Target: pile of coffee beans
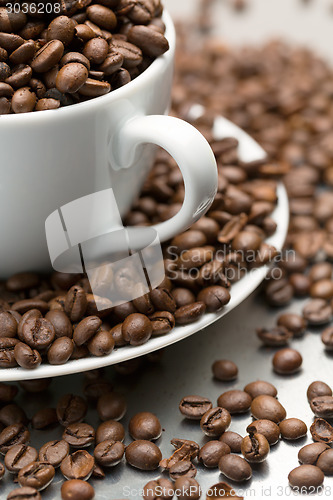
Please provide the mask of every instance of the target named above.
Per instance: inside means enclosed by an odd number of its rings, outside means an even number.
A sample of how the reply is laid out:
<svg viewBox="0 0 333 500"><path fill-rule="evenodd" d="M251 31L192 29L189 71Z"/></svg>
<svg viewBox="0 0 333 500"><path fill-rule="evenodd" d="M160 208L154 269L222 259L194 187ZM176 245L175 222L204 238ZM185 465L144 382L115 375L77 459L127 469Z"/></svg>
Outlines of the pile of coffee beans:
<svg viewBox="0 0 333 500"><path fill-rule="evenodd" d="M141 73L159 56L169 49L168 42L164 35L165 25L161 17L163 10L160 0L56 0L52 2L5 2L0 2L0 114L21 113L54 109L101 96L128 83Z"/></svg>

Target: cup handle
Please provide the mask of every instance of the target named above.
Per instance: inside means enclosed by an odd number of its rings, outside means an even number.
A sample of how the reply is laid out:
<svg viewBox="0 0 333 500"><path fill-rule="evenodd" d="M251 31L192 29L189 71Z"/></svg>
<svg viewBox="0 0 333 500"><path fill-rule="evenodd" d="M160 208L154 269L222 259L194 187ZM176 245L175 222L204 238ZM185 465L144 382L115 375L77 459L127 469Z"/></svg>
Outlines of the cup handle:
<svg viewBox="0 0 333 500"><path fill-rule="evenodd" d="M136 148L140 145L146 143L152 143L162 147L176 160L182 173L185 186L185 198L181 209L175 216L164 222L152 226L156 231L161 241L165 241L184 231L200 218L209 208L215 196L217 189L217 167L215 158L209 144L200 132L191 125L184 121L174 117L159 115L150 115L132 118L121 127L116 139L117 147L111 149L118 151L118 155L112 157L112 164L116 169L127 168L135 163Z"/></svg>

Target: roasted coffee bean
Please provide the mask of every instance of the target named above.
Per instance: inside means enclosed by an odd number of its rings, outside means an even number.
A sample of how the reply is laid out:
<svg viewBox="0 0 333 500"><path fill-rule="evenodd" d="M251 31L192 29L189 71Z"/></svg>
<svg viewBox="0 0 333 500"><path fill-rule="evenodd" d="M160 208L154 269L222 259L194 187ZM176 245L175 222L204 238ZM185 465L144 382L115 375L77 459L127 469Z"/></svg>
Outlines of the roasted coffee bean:
<svg viewBox="0 0 333 500"><path fill-rule="evenodd" d="M35 55L31 63L31 66L34 71L38 73L44 73L48 71L57 64L60 60L63 54L64 50L64 46L62 42L56 39L47 42Z"/></svg>
<svg viewBox="0 0 333 500"><path fill-rule="evenodd" d="M29 87L22 87L15 92L12 98L11 105L14 113L24 113L33 111L36 103L36 95L31 91Z"/></svg>
<svg viewBox="0 0 333 500"><path fill-rule="evenodd" d="M65 93L75 93L83 86L86 81L88 77L88 69L83 64L76 62L72 62L67 64L66 64L61 68L57 74L56 81L56 87L60 92Z"/></svg>
<svg viewBox="0 0 333 500"><path fill-rule="evenodd" d="M10 492L7 497L7 500L41 500L41 496L39 492L34 488L28 486L20 488L17 488L11 491Z"/></svg>
<svg viewBox="0 0 333 500"><path fill-rule="evenodd" d="M13 310L23 315L27 312L29 312L32 310L38 310L42 314L46 313L49 309L48 305L45 301L37 299L25 299L14 303L12 307Z"/></svg>
<svg viewBox="0 0 333 500"><path fill-rule="evenodd" d="M275 280L270 281L266 288L266 296L267 300L270 305L278 307L285 306L292 300L293 296L293 288L289 282L285 279L281 279Z"/></svg>
<svg viewBox="0 0 333 500"><path fill-rule="evenodd" d="M3 403L8 403L12 401L16 396L18 392L18 388L16 385L12 385L0 382L0 402Z"/></svg>
<svg viewBox="0 0 333 500"><path fill-rule="evenodd" d="M96 437L95 435L96 445L104 441L110 440L115 441L124 441L125 437L125 429L121 423L114 420L109 420L104 422L99 425L96 431Z"/></svg>
<svg viewBox="0 0 333 500"><path fill-rule="evenodd" d="M90 446L94 442L95 438L95 431L93 427L88 424L84 423L74 423L66 427L61 438L65 441L71 446L75 448L82 448Z"/></svg>
<svg viewBox="0 0 333 500"><path fill-rule="evenodd" d="M307 320L309 324L314 325L320 325L325 324L331 321L332 317L332 309L330 305L323 299L313 299L307 303L303 309L303 317Z"/></svg>
<svg viewBox="0 0 333 500"><path fill-rule="evenodd" d="M220 440L219 441L213 440L205 444L200 450L198 457L199 462L208 468L217 468L219 461L222 456L231 452L231 450L229 446Z"/></svg>
<svg viewBox="0 0 333 500"><path fill-rule="evenodd" d="M56 410L59 423L65 427L73 423L77 423L82 421L87 411L87 405L84 399L78 396L71 394L65 394L58 402Z"/></svg>
<svg viewBox="0 0 333 500"><path fill-rule="evenodd" d="M110 92L111 91L111 87L110 83L90 78L87 78L86 82L80 87L79 92L80 95L85 96L89 98L98 97L106 94Z"/></svg>
<svg viewBox="0 0 333 500"><path fill-rule="evenodd" d="M63 459L60 466L60 469L63 475L67 479L77 479L88 480L92 473L94 465L94 459L87 451L83 450L79 450Z"/></svg>
<svg viewBox="0 0 333 500"><path fill-rule="evenodd" d="M298 337L304 334L306 327L306 322L303 317L297 314L291 313L287 313L280 315L277 321L277 325L285 328L292 333L294 337Z"/></svg>
<svg viewBox="0 0 333 500"><path fill-rule="evenodd" d="M18 474L18 480L19 484L23 487L29 486L39 491L44 489L51 483L53 479L55 474L55 470L53 466L49 464L42 462L31 462L20 470Z"/></svg>
<svg viewBox="0 0 333 500"><path fill-rule="evenodd" d="M153 331L152 336L163 335L170 332L175 326L175 320L174 315L167 311L158 311L153 314L149 318L151 322Z"/></svg>
<svg viewBox="0 0 333 500"><path fill-rule="evenodd" d="M310 405L311 409L316 416L319 417L324 418L328 418L328 419L333 417L333 396L331 395L328 395L324 396L319 396L315 397L310 400Z"/></svg>
<svg viewBox="0 0 333 500"><path fill-rule="evenodd" d="M298 459L301 464L305 464L316 465L319 458L322 453L331 448L326 444L322 443L318 442L319 443L312 443L301 448L298 454Z"/></svg>
<svg viewBox="0 0 333 500"><path fill-rule="evenodd" d="M14 316L8 311L4 311L0 312L0 337L4 337L11 338L15 337L17 332L17 327L18 325L16 320Z"/></svg>
<svg viewBox="0 0 333 500"><path fill-rule="evenodd" d="M4 426L8 426L20 423L25 424L29 423L27 417L23 409L14 403L2 407L0 410L0 421Z"/></svg>
<svg viewBox="0 0 333 500"><path fill-rule="evenodd" d="M260 395L253 400L251 404L251 412L253 416L257 419L265 419L270 420L278 424L279 423L286 418L286 411L279 401L272 396L264 395Z"/></svg>
<svg viewBox="0 0 333 500"><path fill-rule="evenodd" d="M125 399L121 394L114 392L104 393L98 400L97 405L97 411L99 416L102 421L115 420L117 421L122 419L125 414L127 409L127 405Z"/></svg>
<svg viewBox="0 0 333 500"><path fill-rule="evenodd" d="M277 326L269 329L263 328L257 328L256 332L258 337L262 342L265 346L272 347L276 347L283 346L287 345L289 341L292 337L292 332L288 330L283 326Z"/></svg>
<svg viewBox="0 0 333 500"><path fill-rule="evenodd" d="M244 391L238 390L230 390L220 395L217 401L219 407L225 408L231 415L236 414L248 412L251 406L252 400L250 395Z"/></svg>
<svg viewBox="0 0 333 500"><path fill-rule="evenodd" d="M28 380L22 380L19 382L23 389L29 393L39 393L47 390L49 387L52 380L51 378L42 378L44 379Z"/></svg>
<svg viewBox="0 0 333 500"><path fill-rule="evenodd" d="M246 431L251 435L258 433L262 435L266 438L268 442L271 446L275 444L279 441L281 432L279 426L274 422L270 420L264 419L258 419L260 420L255 420L247 427Z"/></svg>
<svg viewBox="0 0 333 500"><path fill-rule="evenodd" d="M12 473L17 473L24 467L32 462L36 461L38 457L38 453L36 449L30 446L23 444L18 444L11 447L7 452L4 459L5 465L8 471Z"/></svg>
<svg viewBox="0 0 333 500"><path fill-rule="evenodd" d="M26 321L22 322L22 340L29 346L33 349L43 350L47 348L53 341L55 337L55 331L53 325L49 321L44 318L35 316L27 319Z"/></svg>
<svg viewBox="0 0 333 500"><path fill-rule="evenodd" d="M161 288L156 288L150 292L150 298L157 311L167 311L173 314L176 310L176 304L175 300L169 290Z"/></svg>
<svg viewBox="0 0 333 500"><path fill-rule="evenodd" d="M199 301L179 308L176 310L175 315L176 324L183 325L189 324L194 322L198 320L205 313L206 309L206 305L202 302Z"/></svg>
<svg viewBox="0 0 333 500"><path fill-rule="evenodd" d="M38 411L34 414L31 420L31 424L34 429L40 429L38 430L44 429L50 426L52 426L59 423L58 422L57 413L55 408L50 408L44 407Z"/></svg>
<svg viewBox="0 0 333 500"><path fill-rule="evenodd" d="M90 400L97 401L100 396L107 392L111 392L113 389L113 385L108 381L104 379L102 379L96 378L98 379L87 380L87 381L84 386L84 395Z"/></svg>
<svg viewBox="0 0 333 500"><path fill-rule="evenodd" d="M59 100L50 98L46 98L42 99L39 99L35 107L35 111L42 111L46 110L57 109L59 108L61 103L60 102Z"/></svg>
<svg viewBox="0 0 333 500"><path fill-rule="evenodd" d="M311 284L309 277L303 274L299 273L294 273L289 276L289 281L292 286L294 291L294 295L297 297L304 297L304 296L308 295Z"/></svg>
<svg viewBox="0 0 333 500"><path fill-rule="evenodd" d="M242 436L235 432L231 431L226 431L220 436L219 440L229 446L231 453L240 453L241 451L241 445L243 438Z"/></svg>
<svg viewBox="0 0 333 500"><path fill-rule="evenodd" d="M201 488L198 482L193 478L188 477L184 476L186 477L181 477L176 480L174 484L174 488L177 495L178 500L198 500L201 496Z"/></svg>
<svg viewBox="0 0 333 500"><path fill-rule="evenodd" d="M172 455L168 458L160 461L160 467L170 470L172 466L182 461L190 461L197 457L199 450L199 446L196 442L188 440L175 438L171 440L171 443L176 449Z"/></svg>
<svg viewBox="0 0 333 500"><path fill-rule="evenodd" d="M136 346L141 345L147 342L151 336L153 331L152 324L150 320L144 315L139 313L135 313L129 315L125 320L122 325L122 334L124 339L132 345Z"/></svg>
<svg viewBox="0 0 333 500"><path fill-rule="evenodd" d="M321 469L324 474L328 476L332 476L333 474L333 450L329 448L329 450L324 451L319 457L316 465Z"/></svg>
<svg viewBox="0 0 333 500"><path fill-rule="evenodd" d="M287 375L295 373L300 370L303 361L302 357L300 353L294 349L289 348L285 348L278 351L273 357L272 361L274 370L279 374L283 375Z"/></svg>
<svg viewBox="0 0 333 500"><path fill-rule="evenodd" d="M310 403L312 399L319 397L326 396L332 396L332 390L330 386L329 386L324 382L319 381L315 381L310 384L307 391L307 398Z"/></svg>
<svg viewBox="0 0 333 500"><path fill-rule="evenodd" d="M90 64L95 64L99 65L103 63L107 56L109 48L107 41L102 38L91 38L85 45L83 51L84 56L92 63Z"/></svg>
<svg viewBox="0 0 333 500"><path fill-rule="evenodd" d="M175 482L178 478L183 477L193 478L195 477L197 473L197 469L196 468L191 461L187 460L183 460L176 463L172 466L169 469L169 477Z"/></svg>
<svg viewBox="0 0 333 500"><path fill-rule="evenodd" d="M144 486L143 491L143 500L172 500L174 497L174 487L173 483L169 480L162 477L158 479L150 481Z"/></svg>
<svg viewBox="0 0 333 500"><path fill-rule="evenodd" d="M290 418L280 422L279 426L282 438L289 440L296 440L306 436L307 432L307 427L305 423L301 420L297 418Z"/></svg>
<svg viewBox="0 0 333 500"><path fill-rule="evenodd" d="M227 498L232 497L236 500L244 500L244 497L241 497L236 495L236 491L231 486L224 482L220 482L216 484L215 484L208 489L207 494L206 500L220 500L224 498Z"/></svg>
<svg viewBox="0 0 333 500"><path fill-rule="evenodd" d="M244 391L248 393L251 397L253 399L261 395L268 395L274 397L278 396L277 395L277 390L275 386L270 383L265 381L258 380L248 384L244 387Z"/></svg>
<svg viewBox="0 0 333 500"><path fill-rule="evenodd" d="M98 331L102 325L102 321L99 317L95 316L89 316L81 320L78 324L74 330L73 339L76 345L80 346L89 341Z"/></svg>
<svg viewBox="0 0 333 500"><path fill-rule="evenodd" d="M325 346L325 349L329 351L333 350L333 327L328 327L322 332L321 339L322 341Z"/></svg>
<svg viewBox="0 0 333 500"><path fill-rule="evenodd" d="M105 356L110 354L115 346L115 342L110 331L100 330L96 334L87 344L88 349L91 355L96 356Z"/></svg>
<svg viewBox="0 0 333 500"><path fill-rule="evenodd" d="M206 398L199 396L188 396L183 398L179 404L179 409L183 416L191 420L200 420L204 414L212 408L212 404L210 400Z"/></svg>
<svg viewBox="0 0 333 500"><path fill-rule="evenodd" d="M59 467L62 462L69 454L69 450L70 450L68 442L61 440L53 440L55 441L50 441L46 443L40 448L39 453L39 457L38 457L41 462L48 463L55 468Z"/></svg>
<svg viewBox="0 0 333 500"><path fill-rule="evenodd" d="M48 362L52 365L58 365L66 363L70 358L73 352L74 348L73 340L67 337L60 337L55 340L52 344L48 350L47 355Z"/></svg>
<svg viewBox="0 0 333 500"><path fill-rule="evenodd" d="M160 450L155 444L150 441L142 440L136 440L131 443L126 447L125 454L126 461L133 467L137 468L141 470L153 470L157 469L162 458L162 455Z"/></svg>
<svg viewBox="0 0 333 500"><path fill-rule="evenodd" d="M236 379L238 375L238 368L236 364L232 361L226 360L218 360L213 363L212 367L212 371L214 376L217 380L224 381L231 381Z"/></svg>
<svg viewBox="0 0 333 500"><path fill-rule="evenodd" d="M97 445L94 451L94 457L97 463L103 466L108 467L112 467L118 464L121 460L125 452L125 448L124 444L120 441L107 440L103 441Z"/></svg>
<svg viewBox="0 0 333 500"><path fill-rule="evenodd" d="M289 483L292 488L295 488L301 491L312 491L320 487L324 480L324 475L322 471L318 467L311 465L301 465L290 472L288 476Z"/></svg>
<svg viewBox="0 0 333 500"><path fill-rule="evenodd" d="M106 30L113 31L116 26L117 22L116 16L112 10L103 5L97 4L88 7L86 11L89 19L91 21L101 28Z"/></svg>
<svg viewBox="0 0 333 500"><path fill-rule="evenodd" d="M222 434L229 428L231 421L231 417L229 412L225 408L217 407L209 410L203 415L200 421L200 426L203 431L205 435L212 437L218 437Z"/></svg>
<svg viewBox="0 0 333 500"><path fill-rule="evenodd" d="M232 454L228 454L221 457L219 463L219 468L222 474L223 474L229 479L236 482L241 482L249 480L252 476L252 471L251 467L247 461L243 458L237 455Z"/></svg>
<svg viewBox="0 0 333 500"><path fill-rule="evenodd" d="M162 429L160 422L156 415L149 412L142 412L137 414L132 417L129 423L129 432L132 438L136 440L147 440L149 441L158 439L161 435Z"/></svg>
<svg viewBox="0 0 333 500"><path fill-rule="evenodd" d="M72 322L77 322L81 320L86 310L87 306L87 299L86 294L82 288L78 286L71 287L66 296L64 309L66 313L69 317Z"/></svg>
<svg viewBox="0 0 333 500"><path fill-rule="evenodd" d="M207 239L205 235L202 231L194 230L191 229L173 238L171 242L171 247L178 252L176 253L181 253L182 251L197 247L201 247L207 243Z"/></svg>
<svg viewBox="0 0 333 500"><path fill-rule="evenodd" d="M333 428L330 424L329 422L322 418L316 418L310 428L310 430L312 437L315 442L329 443L333 442Z"/></svg>
<svg viewBox="0 0 333 500"><path fill-rule="evenodd" d="M70 18L66 16L60 16L53 19L49 25L47 31L46 37L48 41L54 40L58 40L62 42L67 47L72 41L74 37L75 31L75 22Z"/></svg>
<svg viewBox="0 0 333 500"><path fill-rule="evenodd" d="M18 365L25 369L32 369L37 368L41 364L42 360L40 353L35 349L33 349L28 345L22 342L20 342L15 345L14 350L14 356L16 361Z"/></svg>
<svg viewBox="0 0 333 500"><path fill-rule="evenodd" d="M30 438L30 433L23 423L15 423L4 428L0 434L0 453L5 455L12 446L19 444L25 444L29 442Z"/></svg>
<svg viewBox="0 0 333 500"><path fill-rule="evenodd" d="M253 463L260 463L264 461L267 457L270 450L270 446L268 441L265 436L259 433L255 433L245 437L244 436L241 447L241 451L244 457L248 462Z"/></svg>
<svg viewBox="0 0 333 500"><path fill-rule="evenodd" d="M168 41L163 34L147 26L138 25L132 27L129 31L127 37L128 41L140 48L145 55L153 58L158 57L168 51L169 47Z"/></svg>
<svg viewBox="0 0 333 500"><path fill-rule="evenodd" d="M10 54L9 58L9 62L14 65L25 64L29 62L34 56L36 51L36 46L34 41L33 40L29 40L23 44Z"/></svg>
<svg viewBox="0 0 333 500"><path fill-rule="evenodd" d="M216 286L210 286L200 291L197 297L197 301L205 303L207 312L214 312L219 310L227 304L230 300L230 294L228 290L224 287L215 285Z"/></svg>
<svg viewBox="0 0 333 500"><path fill-rule="evenodd" d="M82 480L76 479L71 479L73 480L68 480L63 483L61 487L61 496L62 500L91 500L95 497L95 492L93 486L87 482Z"/></svg>

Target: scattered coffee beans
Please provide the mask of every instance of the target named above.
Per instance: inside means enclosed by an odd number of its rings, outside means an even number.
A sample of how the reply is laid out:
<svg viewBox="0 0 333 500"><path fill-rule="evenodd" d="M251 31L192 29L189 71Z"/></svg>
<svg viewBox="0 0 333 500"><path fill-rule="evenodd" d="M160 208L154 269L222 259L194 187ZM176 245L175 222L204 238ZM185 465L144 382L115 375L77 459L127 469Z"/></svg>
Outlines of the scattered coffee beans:
<svg viewBox="0 0 333 500"><path fill-rule="evenodd" d="M251 467L247 461L243 458L237 455L232 454L228 454L221 457L219 463L219 468L222 474L223 474L229 479L236 482L241 482L249 480L252 476L252 471Z"/></svg>
<svg viewBox="0 0 333 500"><path fill-rule="evenodd" d="M220 436L219 440L229 446L231 453L239 453L241 452L241 448L242 440L243 440L242 436L235 432L231 431L226 431Z"/></svg>
<svg viewBox="0 0 333 500"><path fill-rule="evenodd" d="M77 479L73 479L64 482L61 487L61 496L62 500L92 500L95 495L94 488L90 484L85 481Z"/></svg>
<svg viewBox="0 0 333 500"><path fill-rule="evenodd" d="M273 357L273 367L276 372L282 375L286 375L296 373L300 368L302 364L302 357L300 353L294 349L289 348L285 348L277 352Z"/></svg>
<svg viewBox="0 0 333 500"><path fill-rule="evenodd" d="M137 468L141 470L154 470L158 468L159 464L162 459L162 455L160 450L155 444L150 441L142 440L136 440L126 447L125 454L126 461L133 467Z"/></svg>
<svg viewBox="0 0 333 500"><path fill-rule="evenodd" d="M260 419L258 420L254 420L246 429L250 436L256 433L263 435L267 440L270 446L274 445L279 441L281 432L279 426L274 422L270 420L264 419Z"/></svg>
<svg viewBox="0 0 333 500"><path fill-rule="evenodd" d="M229 428L231 421L231 417L229 412L225 408L218 407L210 409L204 414L200 421L200 426L203 431L207 436L212 437L218 437L222 434Z"/></svg>
<svg viewBox="0 0 333 500"><path fill-rule="evenodd" d="M179 405L179 409L183 416L191 420L200 420L204 414L212 408L212 404L210 400L206 398L199 396L187 396L181 400Z"/></svg>
<svg viewBox="0 0 333 500"><path fill-rule="evenodd" d="M248 436L244 437L241 447L241 451L244 457L248 462L253 463L260 463L264 461L267 457L269 453L270 449L269 443L265 436L259 433L255 433Z"/></svg>
<svg viewBox="0 0 333 500"><path fill-rule="evenodd" d="M307 432L307 427L305 423L301 420L297 418L289 418L280 422L279 426L282 438L289 440L296 440L306 436Z"/></svg>
<svg viewBox="0 0 333 500"><path fill-rule="evenodd" d="M212 366L212 371L214 376L217 380L224 381L231 381L236 379L238 375L238 369L237 365L233 362L228 360L219 360L214 362Z"/></svg>
<svg viewBox="0 0 333 500"><path fill-rule="evenodd" d="M161 425L158 418L154 414L147 412L141 412L132 417L129 423L129 432L133 439L138 440L146 440L150 441L153 440L157 440L161 436L162 430Z"/></svg>
<svg viewBox="0 0 333 500"><path fill-rule="evenodd" d="M324 474L319 467L311 465L301 465L290 472L288 476L289 483L292 488L296 488L300 491L305 493L308 489L311 491L320 487L324 480Z"/></svg>
<svg viewBox="0 0 333 500"><path fill-rule="evenodd" d="M252 399L250 395L244 391L238 390L232 390L224 393L220 395L217 402L219 406L228 410L231 415L241 413L245 413L249 410L251 405Z"/></svg>
<svg viewBox="0 0 333 500"><path fill-rule="evenodd" d="M208 468L213 468L218 467L219 460L222 456L231 452L231 450L228 445L221 441L212 440L205 444L200 450L198 457L199 462Z"/></svg>
<svg viewBox="0 0 333 500"><path fill-rule="evenodd" d="M270 420L278 424L279 423L286 418L286 411L279 401L271 396L265 395L260 395L253 400L251 404L251 412L253 416L257 419L265 419Z"/></svg>

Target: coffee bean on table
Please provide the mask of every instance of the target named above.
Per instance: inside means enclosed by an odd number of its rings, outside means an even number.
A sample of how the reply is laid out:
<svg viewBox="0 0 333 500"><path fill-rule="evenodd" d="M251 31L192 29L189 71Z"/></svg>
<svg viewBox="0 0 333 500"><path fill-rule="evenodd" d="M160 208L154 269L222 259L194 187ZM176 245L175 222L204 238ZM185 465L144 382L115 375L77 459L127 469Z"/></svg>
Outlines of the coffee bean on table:
<svg viewBox="0 0 333 500"><path fill-rule="evenodd" d="M292 337L292 333L283 326L277 326L269 329L263 328L256 328L257 335L264 345L270 347L276 347L283 346L287 345L289 341Z"/></svg>
<svg viewBox="0 0 333 500"><path fill-rule="evenodd" d="M241 482L249 480L252 476L252 469L249 463L243 458L237 455L232 454L228 454L221 457L219 463L219 468L222 474L223 474L229 479L236 482Z"/></svg>
<svg viewBox="0 0 333 500"><path fill-rule="evenodd" d="M243 438L241 435L233 431L226 431L220 436L219 440L229 446L231 453L240 453L241 451L241 445Z"/></svg>
<svg viewBox="0 0 333 500"><path fill-rule="evenodd" d="M297 418L289 418L280 422L279 426L282 438L289 440L296 440L306 436L307 432L307 427L305 423L301 420Z"/></svg>
<svg viewBox="0 0 333 500"><path fill-rule="evenodd" d="M329 395L325 396L319 396L311 399L310 404L311 409L312 411L317 417L328 418L328 419L333 417L333 396Z"/></svg>
<svg viewBox="0 0 333 500"><path fill-rule="evenodd" d="M95 432L94 428L90 425L85 423L74 423L67 426L63 432L62 439L67 442L71 446L75 448L82 448L90 446L94 442L95 438Z"/></svg>
<svg viewBox="0 0 333 500"><path fill-rule="evenodd" d="M59 467L62 462L69 454L70 447L67 441L61 440L54 440L46 443L40 448L39 453L39 461L51 464L55 468Z"/></svg>
<svg viewBox="0 0 333 500"><path fill-rule="evenodd" d="M150 441L142 440L136 440L131 443L126 447L125 454L126 461L133 467L137 468L141 470L156 470L159 466L159 464L162 459L162 455L160 450L155 444Z"/></svg>
<svg viewBox="0 0 333 500"><path fill-rule="evenodd" d="M190 460L182 460L172 465L169 469L169 477L174 481L175 481L180 477L184 477L193 478L195 477L197 473L197 469L196 468Z"/></svg>
<svg viewBox="0 0 333 500"><path fill-rule="evenodd" d="M326 476L332 476L333 474L333 449L329 449L325 451L320 455L316 464L322 471Z"/></svg>
<svg viewBox="0 0 333 500"><path fill-rule="evenodd" d="M127 405L125 400L123 396L115 392L111 392L103 394L98 400L97 405L97 411L99 416L102 421L113 420L117 421L122 419L125 414L127 409Z"/></svg>
<svg viewBox="0 0 333 500"><path fill-rule="evenodd" d="M267 395L260 395L253 400L251 404L251 412L253 416L257 419L265 419L270 420L278 424L279 423L286 418L286 410L277 399Z"/></svg>
<svg viewBox="0 0 333 500"><path fill-rule="evenodd" d="M229 446L220 440L219 441L213 440L207 443L200 449L198 457L199 462L203 464L206 468L213 468L218 467L219 460L222 456L226 454L231 453L231 450Z"/></svg>
<svg viewBox="0 0 333 500"><path fill-rule="evenodd" d="M331 321L332 317L332 307L328 304L326 300L322 299L313 299L307 303L303 309L303 317L307 320L309 324L314 326L319 325L325 324Z"/></svg>
<svg viewBox="0 0 333 500"><path fill-rule="evenodd" d="M264 436L267 440L270 446L274 445L279 441L281 432L279 426L274 422L270 420L266 419L258 419L260 420L255 420L247 426L246 430L250 435L258 433Z"/></svg>
<svg viewBox="0 0 333 500"><path fill-rule="evenodd" d="M4 428L0 434L0 453L5 455L11 447L17 444L25 444L29 442L30 438L30 433L23 423L17 423L8 426Z"/></svg>
<svg viewBox="0 0 333 500"><path fill-rule="evenodd" d="M4 461L6 467L9 472L13 473L17 473L24 467L30 463L36 461L38 457L38 453L36 449L30 446L23 444L18 444L11 447L8 451L5 456Z"/></svg>
<svg viewBox="0 0 333 500"><path fill-rule="evenodd" d="M76 423L82 421L87 411L87 405L84 399L79 396L71 394L67 394L62 396L58 402L56 410L59 423L65 427L73 423Z"/></svg>
<svg viewBox="0 0 333 500"><path fill-rule="evenodd" d="M288 476L289 483L292 488L296 488L301 491L313 490L319 488L323 484L324 478L324 474L319 467L311 465L301 465L290 472Z"/></svg>
<svg viewBox="0 0 333 500"><path fill-rule="evenodd" d="M109 440L118 441L124 441L125 435L125 430L123 425L119 422L113 420L109 420L100 424L96 430L96 437L95 435L96 445L103 441Z"/></svg>
<svg viewBox="0 0 333 500"><path fill-rule="evenodd" d="M42 498L39 492L34 488L27 486L25 487L17 488L9 492L8 497L7 495L7 500L41 500Z"/></svg>
<svg viewBox="0 0 333 500"><path fill-rule="evenodd" d="M38 490L42 490L46 488L52 481L55 474L55 470L53 466L49 464L41 462L36 461L30 463L21 469L18 474L18 482L22 487L29 486Z"/></svg>
<svg viewBox="0 0 333 500"><path fill-rule="evenodd" d="M48 427L53 425L58 424L58 419L57 415L56 410L55 408L51 408L45 407L36 412L31 419L31 424L34 429L44 429Z"/></svg>
<svg viewBox="0 0 333 500"><path fill-rule="evenodd" d="M219 407L225 408L231 415L241 413L245 413L250 410L252 399L250 395L244 391L238 390L230 390L220 395L217 401Z"/></svg>
<svg viewBox="0 0 333 500"><path fill-rule="evenodd" d="M212 371L214 376L217 380L224 381L231 381L236 379L238 375L238 368L236 364L232 361L228 360L218 360L213 363L212 367Z"/></svg>
<svg viewBox="0 0 333 500"><path fill-rule="evenodd" d="M172 500L174 497L174 487L173 483L169 480L165 478L161 477L161 478L154 480L150 481L144 486L143 491L143 500L153 500L158 498L161 500Z"/></svg>
<svg viewBox="0 0 333 500"><path fill-rule="evenodd" d="M79 450L63 459L60 466L60 469L63 475L67 479L75 479L88 480L92 473L94 466L95 460L87 451L83 450Z"/></svg>
<svg viewBox="0 0 333 500"><path fill-rule="evenodd" d="M231 419L230 413L224 408L220 407L216 407L209 410L203 415L200 421L200 426L205 435L212 437L219 437L230 427Z"/></svg>
<svg viewBox="0 0 333 500"><path fill-rule="evenodd" d="M253 399L260 395L268 395L274 397L278 396L277 395L277 391L276 387L272 384L268 382L259 380L247 384L244 388L244 391L248 393L251 397Z"/></svg>
<svg viewBox="0 0 333 500"><path fill-rule="evenodd" d="M274 370L279 374L284 375L293 374L300 370L303 361L302 357L300 353L294 349L289 348L285 348L278 351L276 353L273 357L272 361Z"/></svg>
<svg viewBox="0 0 333 500"><path fill-rule="evenodd" d="M248 462L253 463L260 463L264 461L267 457L269 453L270 449L269 443L265 436L259 433L254 433L244 437L242 443L241 447L241 451L244 457Z"/></svg>
<svg viewBox="0 0 333 500"><path fill-rule="evenodd" d="M118 464L121 460L125 452L125 448L124 444L120 441L107 440L103 441L97 445L94 451L94 457L97 463L103 466L108 467L112 467Z"/></svg>
<svg viewBox="0 0 333 500"><path fill-rule="evenodd" d="M298 454L298 459L301 464L305 464L316 465L318 460L318 459L322 453L330 448L327 444L318 442L314 443L312 443L305 446L301 448Z"/></svg>
<svg viewBox="0 0 333 500"><path fill-rule="evenodd" d="M310 428L310 430L312 437L315 442L329 443L333 443L333 428L331 424L324 419L322 418L316 418L312 424Z"/></svg>
<svg viewBox="0 0 333 500"><path fill-rule="evenodd" d="M212 408L212 404L210 400L206 398L199 396L188 396L183 398L179 404L179 409L183 416L191 420L200 420L205 413Z"/></svg>
<svg viewBox="0 0 333 500"><path fill-rule="evenodd" d="M312 399L313 399L317 397L324 396L332 396L332 391L331 387L324 382L320 381L315 381L310 384L307 391L307 398L310 403Z"/></svg>
<svg viewBox="0 0 333 500"><path fill-rule="evenodd" d="M174 490L176 491L178 500L198 500L201 496L201 489L199 483L193 478L183 477L179 477L174 484Z"/></svg>
<svg viewBox="0 0 333 500"><path fill-rule="evenodd" d="M156 415L149 412L140 412L132 417L129 423L129 432L132 438L136 440L144 440L153 441L158 439L161 435L162 429L160 422Z"/></svg>
<svg viewBox="0 0 333 500"><path fill-rule="evenodd" d="M91 500L95 497L95 492L93 486L87 482L82 480L76 479L71 479L73 480L68 480L63 483L61 487L61 496L62 500Z"/></svg>
<svg viewBox="0 0 333 500"><path fill-rule="evenodd" d="M277 324L278 326L282 326L292 333L294 337L298 337L304 334L307 324L304 318L298 314L292 313L284 313L278 317Z"/></svg>

